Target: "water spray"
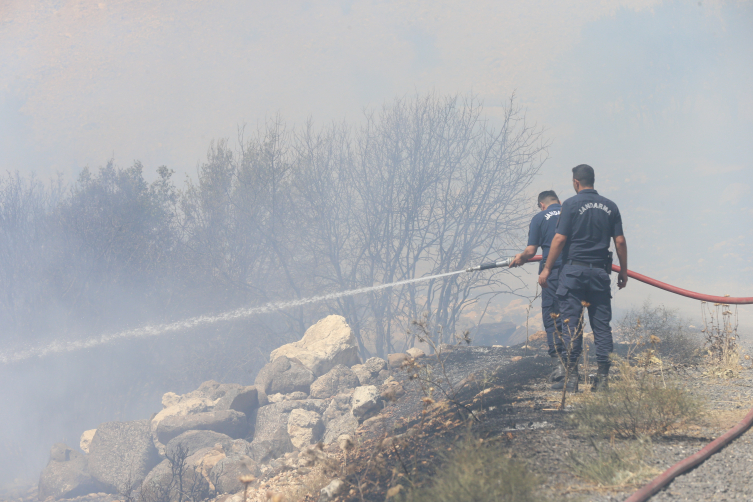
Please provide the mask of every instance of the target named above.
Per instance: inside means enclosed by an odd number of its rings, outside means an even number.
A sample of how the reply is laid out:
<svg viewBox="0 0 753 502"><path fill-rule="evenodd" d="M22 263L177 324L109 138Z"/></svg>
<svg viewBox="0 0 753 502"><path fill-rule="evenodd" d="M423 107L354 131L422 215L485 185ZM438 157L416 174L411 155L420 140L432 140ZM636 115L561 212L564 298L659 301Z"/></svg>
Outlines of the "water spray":
<svg viewBox="0 0 753 502"><path fill-rule="evenodd" d="M256 315L274 312L283 309L377 291L398 286L422 282L468 273L509 266L514 258L510 257L498 261L485 263L461 270L389 283L289 301L268 303L257 307L241 308L214 315L199 316L170 323L149 325L81 340L69 341L55 341L43 346L39 346L8 352L0 352L0 364L16 362L35 357L43 357L51 354L76 351L90 348L122 339L150 337L182 331L199 326L225 321L230 321L247 318ZM703 301L725 304L753 304L753 297L739 298L706 295L675 287L629 270L627 276L650 285L676 294ZM542 257L538 255L531 258L527 263L542 261ZM620 266L613 265L613 271L620 272Z"/></svg>

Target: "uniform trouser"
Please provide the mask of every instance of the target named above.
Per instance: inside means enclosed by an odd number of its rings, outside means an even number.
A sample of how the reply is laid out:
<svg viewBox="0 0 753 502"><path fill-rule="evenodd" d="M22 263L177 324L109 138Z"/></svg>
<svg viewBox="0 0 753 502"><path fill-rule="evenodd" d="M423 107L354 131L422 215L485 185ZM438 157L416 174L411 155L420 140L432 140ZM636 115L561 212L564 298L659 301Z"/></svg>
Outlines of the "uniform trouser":
<svg viewBox="0 0 753 502"><path fill-rule="evenodd" d="M562 332L562 317L553 318L550 314L560 314L559 302L556 293L559 282L559 275L561 270L559 267L552 270L550 275L547 280L549 287L542 289L542 298L541 303L543 323L547 335L547 339L549 350L548 352L550 356L555 357L564 350L561 337L556 335L555 331Z"/></svg>
<svg viewBox="0 0 753 502"><path fill-rule="evenodd" d="M574 265L564 265L560 274L557 292L563 325L562 338L566 349L572 343L570 354L570 361L573 365L579 358L582 351L583 315L583 302L587 302L587 307L590 324L593 331L597 362L603 364L609 364L609 355L613 349L613 342L610 322L612 318L610 280L609 274L603 268L591 268Z"/></svg>

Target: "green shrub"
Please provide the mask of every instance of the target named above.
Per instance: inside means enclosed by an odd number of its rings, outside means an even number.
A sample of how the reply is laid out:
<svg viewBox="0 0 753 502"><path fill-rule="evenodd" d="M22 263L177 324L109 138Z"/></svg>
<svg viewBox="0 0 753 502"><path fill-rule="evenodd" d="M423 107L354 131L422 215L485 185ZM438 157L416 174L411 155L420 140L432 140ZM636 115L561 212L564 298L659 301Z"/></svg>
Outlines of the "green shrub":
<svg viewBox="0 0 753 502"><path fill-rule="evenodd" d="M540 500L535 494L535 489L539 484L538 478L527 470L526 466L520 462L511 459L497 446L480 442L476 439L468 439L451 451L444 459L443 464L432 478L428 479L425 485L411 490L403 496L402 500L413 502L529 502Z"/></svg>
<svg viewBox="0 0 753 502"><path fill-rule="evenodd" d="M642 439L617 446L609 445L599 446L592 440L593 452L579 452L575 451L567 453L567 462L570 470L577 476L600 485L613 487L639 484L658 473L657 469L646 464L644 460L651 452L651 445L650 440Z"/></svg>
<svg viewBox="0 0 753 502"><path fill-rule="evenodd" d="M666 433L675 428L695 421L701 416L703 409L702 403L683 388L675 383L666 381L663 373L659 371L651 372L648 367L635 368L630 366L622 360L617 366L617 378L610 380L610 391L584 394L574 401L574 409L570 417L573 423L591 433L606 436L614 436L626 438L645 436L650 437Z"/></svg>

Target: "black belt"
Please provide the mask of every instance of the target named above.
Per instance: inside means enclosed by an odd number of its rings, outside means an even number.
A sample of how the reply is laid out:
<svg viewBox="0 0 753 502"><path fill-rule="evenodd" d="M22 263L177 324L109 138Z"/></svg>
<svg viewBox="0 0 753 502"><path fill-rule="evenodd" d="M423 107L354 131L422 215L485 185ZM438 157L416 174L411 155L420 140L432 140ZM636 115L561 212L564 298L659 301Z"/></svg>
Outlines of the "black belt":
<svg viewBox="0 0 753 502"><path fill-rule="evenodd" d="M573 265L582 267L591 268L597 268L604 269L606 266L606 264L602 262L603 263L593 263L585 262L574 260L569 260L564 263L568 265Z"/></svg>

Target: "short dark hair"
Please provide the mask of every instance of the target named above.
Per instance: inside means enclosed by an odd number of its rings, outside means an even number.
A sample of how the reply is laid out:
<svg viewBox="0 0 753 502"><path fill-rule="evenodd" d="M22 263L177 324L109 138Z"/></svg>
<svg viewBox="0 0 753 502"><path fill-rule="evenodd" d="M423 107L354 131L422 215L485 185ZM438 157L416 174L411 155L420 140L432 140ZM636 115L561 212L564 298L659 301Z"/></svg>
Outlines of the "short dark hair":
<svg viewBox="0 0 753 502"><path fill-rule="evenodd" d="M579 181L582 186L587 187L594 187L595 177L594 169L590 166L586 164L580 164L572 169L573 175L573 179Z"/></svg>
<svg viewBox="0 0 753 502"><path fill-rule="evenodd" d="M541 203L546 202L544 201L550 200L559 202L559 200L556 194L553 190L548 190L540 193L538 197L538 202Z"/></svg>

